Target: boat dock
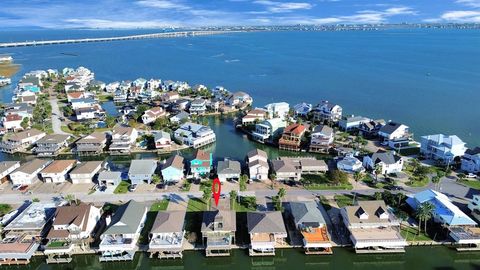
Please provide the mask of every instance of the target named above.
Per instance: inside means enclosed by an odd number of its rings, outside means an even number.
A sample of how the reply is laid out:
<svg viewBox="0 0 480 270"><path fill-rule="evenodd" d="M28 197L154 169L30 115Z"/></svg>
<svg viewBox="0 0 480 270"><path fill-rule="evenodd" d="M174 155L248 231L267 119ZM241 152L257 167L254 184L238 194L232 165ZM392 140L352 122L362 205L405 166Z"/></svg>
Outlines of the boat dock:
<svg viewBox="0 0 480 270"><path fill-rule="evenodd" d="M50 45L65 44L80 43L103 42L115 41L130 40L143 39L166 38L185 37L198 36L213 35L233 33L244 32L246 31L181 31L179 32L171 32L157 33L137 35L121 36L115 37L93 38L71 39L56 40L34 41L14 42L4 43L0 43L0 48L16 47L37 46Z"/></svg>

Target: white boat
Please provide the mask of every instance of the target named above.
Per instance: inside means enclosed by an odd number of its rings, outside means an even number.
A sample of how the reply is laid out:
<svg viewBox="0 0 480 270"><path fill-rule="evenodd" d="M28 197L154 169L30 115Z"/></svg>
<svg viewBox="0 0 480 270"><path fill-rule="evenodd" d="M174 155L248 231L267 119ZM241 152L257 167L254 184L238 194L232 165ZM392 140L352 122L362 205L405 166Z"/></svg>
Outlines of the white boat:
<svg viewBox="0 0 480 270"><path fill-rule="evenodd" d="M2 226L6 226L9 222L13 220L13 218L17 215L18 211L19 210L14 210L10 212L3 216L0 222Z"/></svg>
<svg viewBox="0 0 480 270"><path fill-rule="evenodd" d="M0 62L12 62L13 60L13 58L9 55L0 55Z"/></svg>
<svg viewBox="0 0 480 270"><path fill-rule="evenodd" d="M9 78L5 78L7 77L0 76L0 87L11 84L11 79Z"/></svg>

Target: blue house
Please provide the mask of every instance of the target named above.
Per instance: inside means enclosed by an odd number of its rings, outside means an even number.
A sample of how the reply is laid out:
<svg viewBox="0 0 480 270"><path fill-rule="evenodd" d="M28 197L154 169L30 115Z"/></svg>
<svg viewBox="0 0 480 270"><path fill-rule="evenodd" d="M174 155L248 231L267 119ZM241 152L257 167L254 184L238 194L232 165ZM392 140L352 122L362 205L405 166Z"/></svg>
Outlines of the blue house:
<svg viewBox="0 0 480 270"><path fill-rule="evenodd" d="M163 179L165 183L174 183L178 182L184 178L184 158L178 155L174 155L167 159L163 165L161 171Z"/></svg>
<svg viewBox="0 0 480 270"><path fill-rule="evenodd" d="M200 150L197 150L194 155L194 159L190 161L190 169L191 173L194 177L205 176L209 174L211 170L213 163L212 153L208 153L204 151Z"/></svg>

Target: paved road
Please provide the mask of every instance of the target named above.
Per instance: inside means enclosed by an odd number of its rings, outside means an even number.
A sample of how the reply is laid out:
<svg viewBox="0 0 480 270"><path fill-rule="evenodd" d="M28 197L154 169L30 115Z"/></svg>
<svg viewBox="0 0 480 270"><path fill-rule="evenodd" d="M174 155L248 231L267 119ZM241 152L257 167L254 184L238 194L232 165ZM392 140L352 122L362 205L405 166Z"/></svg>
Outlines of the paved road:
<svg viewBox="0 0 480 270"><path fill-rule="evenodd" d="M70 135L70 134L63 131L62 131L61 127L62 123L60 119L59 119L62 114L61 115L60 109L58 105L58 101L57 98L53 97L50 98L50 103L52 107L52 127L53 131L55 134L59 134Z"/></svg>

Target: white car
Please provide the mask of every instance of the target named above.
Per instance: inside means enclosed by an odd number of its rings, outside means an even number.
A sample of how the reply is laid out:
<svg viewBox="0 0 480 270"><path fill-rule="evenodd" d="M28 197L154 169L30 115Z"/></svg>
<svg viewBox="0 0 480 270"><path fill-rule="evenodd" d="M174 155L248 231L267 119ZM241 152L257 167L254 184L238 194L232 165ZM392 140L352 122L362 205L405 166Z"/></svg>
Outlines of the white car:
<svg viewBox="0 0 480 270"><path fill-rule="evenodd" d="M468 173L466 176L466 178L477 178L477 175L472 173Z"/></svg>

